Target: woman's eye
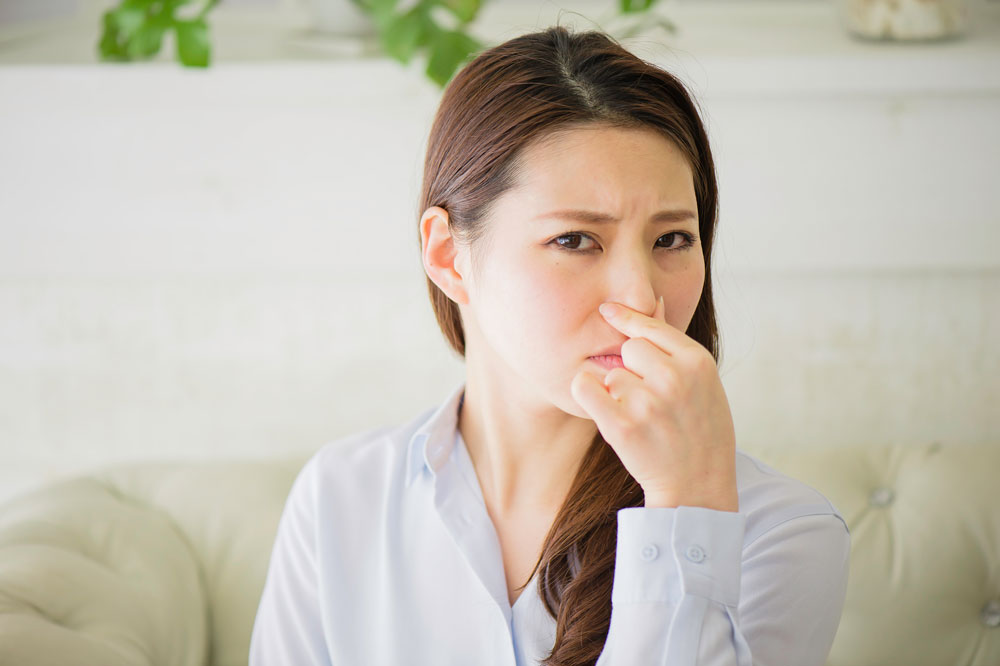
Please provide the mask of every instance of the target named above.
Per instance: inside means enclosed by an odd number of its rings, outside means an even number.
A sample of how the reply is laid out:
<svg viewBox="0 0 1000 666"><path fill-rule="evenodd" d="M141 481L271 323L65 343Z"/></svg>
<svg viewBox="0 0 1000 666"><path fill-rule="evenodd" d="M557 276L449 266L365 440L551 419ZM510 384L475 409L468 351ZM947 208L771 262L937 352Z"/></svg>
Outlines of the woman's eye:
<svg viewBox="0 0 1000 666"><path fill-rule="evenodd" d="M569 233L555 238L554 241L559 247L568 250L581 250L594 249L587 247L581 248L580 245L581 239L585 239L592 241L588 236L580 233ZM569 242L562 242L567 240Z"/></svg>
<svg viewBox="0 0 1000 666"><path fill-rule="evenodd" d="M552 242L562 249L569 251L585 252L596 249L597 245L589 235L581 232L572 232L556 237ZM684 250L690 248L694 243L695 237L687 232L671 232L660 237L657 241L656 248L670 250ZM665 239L667 241L664 246L659 243ZM589 246L584 243L590 242Z"/></svg>
<svg viewBox="0 0 1000 666"><path fill-rule="evenodd" d="M660 240L665 239L669 239L668 245L659 247L665 247L665 249L676 250L684 249L693 245L694 237L689 234L682 232L671 232L660 237Z"/></svg>

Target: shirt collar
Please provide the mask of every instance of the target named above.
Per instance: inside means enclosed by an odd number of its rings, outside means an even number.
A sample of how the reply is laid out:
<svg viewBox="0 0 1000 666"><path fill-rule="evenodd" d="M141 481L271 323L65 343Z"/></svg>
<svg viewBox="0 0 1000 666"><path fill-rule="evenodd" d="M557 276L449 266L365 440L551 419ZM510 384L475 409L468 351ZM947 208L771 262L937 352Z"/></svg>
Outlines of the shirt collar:
<svg viewBox="0 0 1000 666"><path fill-rule="evenodd" d="M465 382L463 381L418 429L411 438L407 447L407 471L406 484L408 488L425 467L436 473L448 458L454 445L458 419L458 413L464 398Z"/></svg>

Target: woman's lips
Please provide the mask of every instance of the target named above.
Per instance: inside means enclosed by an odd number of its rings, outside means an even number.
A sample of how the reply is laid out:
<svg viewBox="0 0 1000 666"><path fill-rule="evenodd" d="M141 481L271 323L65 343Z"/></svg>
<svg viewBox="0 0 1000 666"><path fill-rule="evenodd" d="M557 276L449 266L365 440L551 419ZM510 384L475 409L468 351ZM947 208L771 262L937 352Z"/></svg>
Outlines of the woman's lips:
<svg viewBox="0 0 1000 666"><path fill-rule="evenodd" d="M598 356L592 356L587 359L593 361L608 369L619 368L624 367L621 355L600 355Z"/></svg>

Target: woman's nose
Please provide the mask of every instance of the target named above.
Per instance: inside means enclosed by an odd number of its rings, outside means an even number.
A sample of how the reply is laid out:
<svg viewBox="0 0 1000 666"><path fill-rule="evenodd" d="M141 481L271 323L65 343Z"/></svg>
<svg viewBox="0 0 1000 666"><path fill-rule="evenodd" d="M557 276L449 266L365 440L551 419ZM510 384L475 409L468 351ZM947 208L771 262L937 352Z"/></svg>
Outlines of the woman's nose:
<svg viewBox="0 0 1000 666"><path fill-rule="evenodd" d="M610 262L608 266L609 274L607 278L608 289L607 300L617 302L650 316L655 312L657 296L653 287L652 276L653 267L651 258L638 257L633 254L627 256L623 253L620 257Z"/></svg>

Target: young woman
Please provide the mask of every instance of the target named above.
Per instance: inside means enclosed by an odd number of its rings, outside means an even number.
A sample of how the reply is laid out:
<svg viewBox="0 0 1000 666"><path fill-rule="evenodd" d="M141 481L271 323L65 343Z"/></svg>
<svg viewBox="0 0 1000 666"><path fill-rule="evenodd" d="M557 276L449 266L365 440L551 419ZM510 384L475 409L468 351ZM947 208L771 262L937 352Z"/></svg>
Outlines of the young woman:
<svg viewBox="0 0 1000 666"><path fill-rule="evenodd" d="M299 473L284 510L252 636L250 662L253 666L463 665L629 666L650 665L822 666L836 632L846 590L850 538L842 517L821 494L737 450L730 410L717 370L718 340L710 271L718 192L711 151L696 107L678 79L626 51L606 34L553 28L521 36L483 52L457 74L444 93L428 142L418 229L433 310L450 345L465 359L467 377L442 404L406 424L345 437L322 448Z"/></svg>

